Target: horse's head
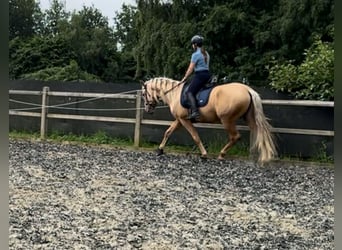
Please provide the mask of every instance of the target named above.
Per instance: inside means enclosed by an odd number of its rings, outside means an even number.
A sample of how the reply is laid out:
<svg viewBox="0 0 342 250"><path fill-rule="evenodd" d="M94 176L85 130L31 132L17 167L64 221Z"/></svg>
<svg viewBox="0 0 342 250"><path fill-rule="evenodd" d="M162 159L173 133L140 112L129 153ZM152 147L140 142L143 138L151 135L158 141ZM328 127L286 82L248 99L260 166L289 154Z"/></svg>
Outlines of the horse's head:
<svg viewBox="0 0 342 250"><path fill-rule="evenodd" d="M157 105L157 101L152 94L152 91L151 84L147 84L150 82L148 81L145 82L141 81L142 87L142 95L144 102L145 111L148 113L153 113Z"/></svg>

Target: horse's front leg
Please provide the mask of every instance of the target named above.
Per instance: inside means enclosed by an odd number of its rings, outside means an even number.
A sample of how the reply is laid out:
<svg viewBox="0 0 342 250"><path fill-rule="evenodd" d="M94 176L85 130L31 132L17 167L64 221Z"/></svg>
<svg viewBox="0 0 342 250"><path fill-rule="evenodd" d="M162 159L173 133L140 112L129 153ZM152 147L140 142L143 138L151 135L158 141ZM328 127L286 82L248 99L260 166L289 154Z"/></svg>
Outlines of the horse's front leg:
<svg viewBox="0 0 342 250"><path fill-rule="evenodd" d="M199 136L198 132L195 128L190 120L181 119L180 121L181 123L186 129L189 132L193 139L196 144L200 150L201 154L201 158L207 158L207 152Z"/></svg>
<svg viewBox="0 0 342 250"><path fill-rule="evenodd" d="M181 125L179 121L180 120L175 120L175 122L174 120L166 131L165 131L163 139L157 151L157 154L158 156L163 154L164 153L163 150L168 140L168 139L173 132Z"/></svg>

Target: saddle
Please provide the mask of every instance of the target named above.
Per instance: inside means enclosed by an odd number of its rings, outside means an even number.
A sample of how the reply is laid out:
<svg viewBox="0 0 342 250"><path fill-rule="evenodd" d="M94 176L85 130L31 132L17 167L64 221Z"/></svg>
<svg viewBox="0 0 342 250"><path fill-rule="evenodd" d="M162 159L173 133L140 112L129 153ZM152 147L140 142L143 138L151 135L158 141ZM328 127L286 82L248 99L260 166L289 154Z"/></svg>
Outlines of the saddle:
<svg viewBox="0 0 342 250"><path fill-rule="evenodd" d="M217 86L218 80L218 79L217 75L212 75L210 79L208 81L199 91L196 95L195 97L197 102L197 106L200 107L201 107L205 106L208 102L210 93L215 86ZM189 87L190 82L188 82L184 84L181 94L181 105L185 108L189 109L190 107L190 105L185 94Z"/></svg>

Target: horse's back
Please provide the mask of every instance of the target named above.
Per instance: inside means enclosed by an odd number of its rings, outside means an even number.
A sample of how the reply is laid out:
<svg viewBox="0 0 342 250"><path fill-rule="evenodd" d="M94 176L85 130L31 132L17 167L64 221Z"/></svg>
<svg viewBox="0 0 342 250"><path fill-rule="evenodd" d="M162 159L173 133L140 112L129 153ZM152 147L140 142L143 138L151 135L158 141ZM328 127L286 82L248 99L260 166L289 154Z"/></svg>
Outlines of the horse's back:
<svg viewBox="0 0 342 250"><path fill-rule="evenodd" d="M248 89L249 89L248 85L238 82L233 82L229 83L221 84L215 87L214 89L221 91L223 90L226 93L235 93L235 94L240 92L241 93L248 93Z"/></svg>
<svg viewBox="0 0 342 250"><path fill-rule="evenodd" d="M230 113L232 115L240 116L246 112L249 106L250 102L249 87L244 84L236 82L231 82L233 83L222 84L215 87L210 95L209 102L208 104L215 108L217 115L219 116Z"/></svg>
<svg viewBox="0 0 342 250"><path fill-rule="evenodd" d="M211 98L217 101L228 102L238 103L241 102L249 102L250 98L249 91L249 87L246 85L241 83L235 82L231 83L229 83L220 85L216 87L213 89Z"/></svg>

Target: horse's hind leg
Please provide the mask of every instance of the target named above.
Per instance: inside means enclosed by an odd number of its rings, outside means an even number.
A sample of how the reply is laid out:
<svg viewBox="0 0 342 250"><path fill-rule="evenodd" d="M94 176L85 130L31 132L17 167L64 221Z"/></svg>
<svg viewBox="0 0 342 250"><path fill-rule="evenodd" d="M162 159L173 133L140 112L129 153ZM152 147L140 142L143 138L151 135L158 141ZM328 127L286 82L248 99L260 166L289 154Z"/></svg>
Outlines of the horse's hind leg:
<svg viewBox="0 0 342 250"><path fill-rule="evenodd" d="M157 151L158 156L163 154L163 150L168 140L168 139L173 132L181 125L179 121L180 120L175 120L175 122L174 120L166 131L165 131L163 139Z"/></svg>
<svg viewBox="0 0 342 250"><path fill-rule="evenodd" d="M241 136L236 127L235 121L222 121L222 123L229 136L229 140L227 144L222 148L218 157L218 159L222 160L226 154L229 149L239 140Z"/></svg>

